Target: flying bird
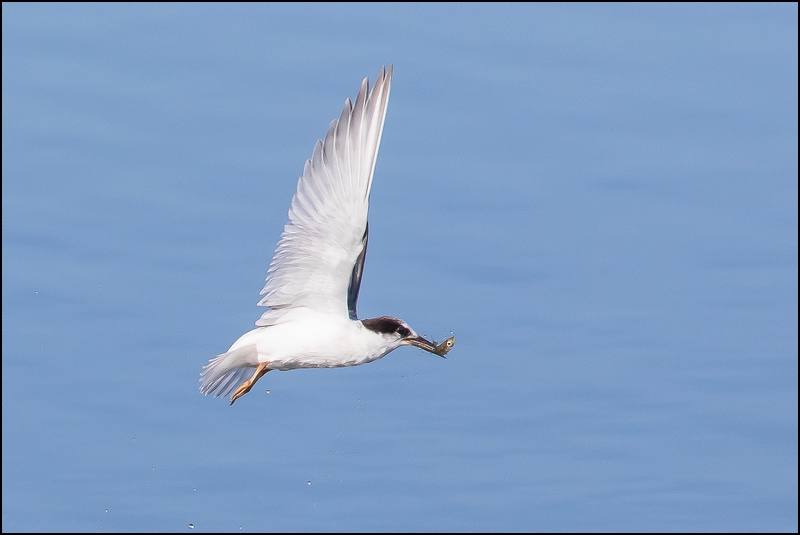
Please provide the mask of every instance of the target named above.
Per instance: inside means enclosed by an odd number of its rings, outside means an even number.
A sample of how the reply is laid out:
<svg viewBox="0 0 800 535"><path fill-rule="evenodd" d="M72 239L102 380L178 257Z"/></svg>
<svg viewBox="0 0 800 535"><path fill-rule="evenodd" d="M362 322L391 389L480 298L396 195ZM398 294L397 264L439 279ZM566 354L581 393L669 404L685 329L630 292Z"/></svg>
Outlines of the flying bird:
<svg viewBox="0 0 800 535"><path fill-rule="evenodd" d="M347 98L339 118L332 121L323 140L318 140L298 182L285 225L270 265L258 305L267 307L253 329L240 337L227 351L210 360L200 373L200 391L205 395L225 396L231 393L230 404L248 392L263 375L272 370L283 371L300 368L327 368L359 365L377 360L403 345L410 345L443 357L455 344L452 336L438 345L419 335L403 320L390 316L358 320L356 306L367 249L369 230L367 218L371 186L387 108L393 69L391 65L387 72L384 66L370 91L368 78L364 78L354 104Z"/></svg>

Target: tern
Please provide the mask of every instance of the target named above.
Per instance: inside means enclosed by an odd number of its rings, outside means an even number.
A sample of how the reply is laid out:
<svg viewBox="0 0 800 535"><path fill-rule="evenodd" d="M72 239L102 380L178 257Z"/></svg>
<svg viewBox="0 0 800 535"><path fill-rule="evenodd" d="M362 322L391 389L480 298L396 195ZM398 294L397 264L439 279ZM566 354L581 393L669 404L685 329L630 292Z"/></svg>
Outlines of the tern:
<svg viewBox="0 0 800 535"><path fill-rule="evenodd" d="M210 360L200 373L200 391L205 395L225 396L231 393L230 405L247 393L262 376L272 370L284 371L301 368L327 368L359 365L377 360L403 345L410 345L443 357L455 344L452 336L438 345L419 335L403 320L390 316L358 320L356 309L368 242L368 209L371 186L387 108L393 69L382 69L370 91L368 78L364 78L354 104L347 98L340 116L331 122L324 139L316 142L311 158L306 162L288 213L288 218L272 258L258 305L267 307L254 328L237 339L227 351Z"/></svg>

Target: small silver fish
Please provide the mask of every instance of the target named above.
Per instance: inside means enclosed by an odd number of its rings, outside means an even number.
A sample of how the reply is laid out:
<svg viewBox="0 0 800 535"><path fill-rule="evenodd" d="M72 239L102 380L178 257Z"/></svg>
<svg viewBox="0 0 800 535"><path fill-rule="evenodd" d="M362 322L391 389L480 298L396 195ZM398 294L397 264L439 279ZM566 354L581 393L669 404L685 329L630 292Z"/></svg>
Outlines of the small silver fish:
<svg viewBox="0 0 800 535"><path fill-rule="evenodd" d="M445 355L453 348L455 341L455 337L451 336L445 340L436 347L434 351L435 354L444 358L446 358Z"/></svg>

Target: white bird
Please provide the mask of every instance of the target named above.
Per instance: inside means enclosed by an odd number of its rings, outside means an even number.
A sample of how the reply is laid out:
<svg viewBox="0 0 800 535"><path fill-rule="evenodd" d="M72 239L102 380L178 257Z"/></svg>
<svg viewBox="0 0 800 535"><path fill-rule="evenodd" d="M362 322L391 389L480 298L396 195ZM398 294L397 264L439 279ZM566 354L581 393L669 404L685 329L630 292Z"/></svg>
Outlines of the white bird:
<svg viewBox="0 0 800 535"><path fill-rule="evenodd" d="M316 142L311 159L307 160L288 214L289 221L284 228L270 265L259 305L269 308L256 323L256 328L244 334L224 353L210 360L200 374L200 391L204 394L226 395L232 392L231 404L247 393L267 371L354 366L374 361L403 345L412 345L443 357L455 343L452 336L438 345L419 335L403 320L389 316L357 320L356 306L368 243L368 208L371 185L389 97L393 66L383 68L370 92L368 79L364 79L354 105L348 98L339 118L331 122L324 139Z"/></svg>

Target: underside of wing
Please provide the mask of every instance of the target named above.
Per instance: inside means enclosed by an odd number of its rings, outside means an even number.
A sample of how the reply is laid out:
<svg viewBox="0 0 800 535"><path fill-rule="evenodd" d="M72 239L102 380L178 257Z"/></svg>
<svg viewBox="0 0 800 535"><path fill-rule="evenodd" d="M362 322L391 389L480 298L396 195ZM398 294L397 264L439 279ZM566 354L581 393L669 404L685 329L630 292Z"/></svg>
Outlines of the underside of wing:
<svg viewBox="0 0 800 535"><path fill-rule="evenodd" d="M367 78L363 81L355 103L347 99L340 117L331 123L324 140L317 141L311 159L307 160L289 211L289 221L285 226L269 268L265 285L260 294L264 296L258 304L269 308L255 324L259 326L273 325L290 308L304 306L318 311L354 317L367 243L367 219L370 189L387 107L392 74L392 67L382 69L371 91Z"/></svg>

